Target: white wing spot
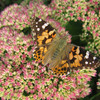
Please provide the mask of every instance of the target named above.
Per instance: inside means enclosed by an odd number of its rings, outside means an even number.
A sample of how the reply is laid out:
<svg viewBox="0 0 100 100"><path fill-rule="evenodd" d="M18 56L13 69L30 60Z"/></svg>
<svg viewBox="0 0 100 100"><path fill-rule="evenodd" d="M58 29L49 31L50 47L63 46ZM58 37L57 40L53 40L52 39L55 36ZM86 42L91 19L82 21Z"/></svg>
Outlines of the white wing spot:
<svg viewBox="0 0 100 100"><path fill-rule="evenodd" d="M35 23L38 24L38 22Z"/></svg>
<svg viewBox="0 0 100 100"><path fill-rule="evenodd" d="M91 62L90 63L91 65Z"/></svg>
<svg viewBox="0 0 100 100"><path fill-rule="evenodd" d="M86 55L89 55L89 51L88 52L87 50Z"/></svg>
<svg viewBox="0 0 100 100"><path fill-rule="evenodd" d="M97 59L95 58L97 57L93 57L93 60Z"/></svg>
<svg viewBox="0 0 100 100"><path fill-rule="evenodd" d="M43 21L41 20L43 19L39 19L39 22Z"/></svg>
<svg viewBox="0 0 100 100"><path fill-rule="evenodd" d="M87 60L86 62L85 60L85 64L88 64Z"/></svg>
<svg viewBox="0 0 100 100"><path fill-rule="evenodd" d="M69 73L71 72L67 72L67 75L71 74Z"/></svg>
<svg viewBox="0 0 100 100"><path fill-rule="evenodd" d="M42 29L45 29L45 27L46 26L42 25Z"/></svg>
<svg viewBox="0 0 100 100"><path fill-rule="evenodd" d="M47 26L50 24L48 23L43 24L46 26Z"/></svg>
<svg viewBox="0 0 100 100"><path fill-rule="evenodd" d="M91 62L94 63L94 61Z"/></svg>
<svg viewBox="0 0 100 100"><path fill-rule="evenodd" d="M39 29L41 28L37 28L37 31L41 30Z"/></svg>
<svg viewBox="0 0 100 100"><path fill-rule="evenodd" d="M90 57L87 55L84 57L87 59Z"/></svg>

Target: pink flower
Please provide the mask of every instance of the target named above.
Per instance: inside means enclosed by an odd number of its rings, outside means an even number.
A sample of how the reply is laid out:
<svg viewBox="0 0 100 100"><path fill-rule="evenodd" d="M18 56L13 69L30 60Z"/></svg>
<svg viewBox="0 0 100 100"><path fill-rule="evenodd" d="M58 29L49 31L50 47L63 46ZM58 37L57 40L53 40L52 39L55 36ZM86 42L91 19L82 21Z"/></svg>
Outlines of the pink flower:
<svg viewBox="0 0 100 100"><path fill-rule="evenodd" d="M47 89L46 87L45 92L48 92L48 88Z"/></svg>
<svg viewBox="0 0 100 100"><path fill-rule="evenodd" d="M4 95L6 96L8 93L9 92L5 92Z"/></svg>
<svg viewBox="0 0 100 100"><path fill-rule="evenodd" d="M90 29L89 25L87 28L88 32Z"/></svg>
<svg viewBox="0 0 100 100"><path fill-rule="evenodd" d="M70 90L70 87L68 86L66 86L66 90Z"/></svg>
<svg viewBox="0 0 100 100"><path fill-rule="evenodd" d="M89 16L86 17L88 21L90 18Z"/></svg>
<svg viewBox="0 0 100 100"><path fill-rule="evenodd" d="M39 85L37 85L38 90L40 88L42 87Z"/></svg>
<svg viewBox="0 0 100 100"><path fill-rule="evenodd" d="M81 17L78 17L78 20L81 20Z"/></svg>
<svg viewBox="0 0 100 100"><path fill-rule="evenodd" d="M34 92L34 90L31 90L30 93L33 94Z"/></svg>
<svg viewBox="0 0 100 100"><path fill-rule="evenodd" d="M52 98L49 96L48 95L47 100L50 100Z"/></svg>
<svg viewBox="0 0 100 100"><path fill-rule="evenodd" d="M0 87L0 91L3 92L4 90L4 88Z"/></svg>
<svg viewBox="0 0 100 100"><path fill-rule="evenodd" d="M21 85L20 82L15 83L19 86Z"/></svg>
<svg viewBox="0 0 100 100"><path fill-rule="evenodd" d="M95 18L93 19L96 21L99 19Z"/></svg>
<svg viewBox="0 0 100 100"><path fill-rule="evenodd" d="M29 89L27 88L29 87L25 86L25 90Z"/></svg>
<svg viewBox="0 0 100 100"><path fill-rule="evenodd" d="M73 15L73 13L70 13L71 18Z"/></svg>
<svg viewBox="0 0 100 100"><path fill-rule="evenodd" d="M93 1L94 0L90 0L88 1L92 3Z"/></svg>
<svg viewBox="0 0 100 100"><path fill-rule="evenodd" d="M63 88L62 84L61 86L60 84L59 88Z"/></svg>
<svg viewBox="0 0 100 100"><path fill-rule="evenodd" d="M69 0L64 0L66 2Z"/></svg>
<svg viewBox="0 0 100 100"><path fill-rule="evenodd" d="M5 86L9 85L9 83L7 82L5 82Z"/></svg>
<svg viewBox="0 0 100 100"><path fill-rule="evenodd" d="M99 35L99 33L96 33L97 38Z"/></svg>
<svg viewBox="0 0 100 100"><path fill-rule="evenodd" d="M38 93L38 97L41 98L42 98L42 93Z"/></svg>
<svg viewBox="0 0 100 100"><path fill-rule="evenodd" d="M33 96L33 98L36 100L37 96L35 93Z"/></svg>
<svg viewBox="0 0 100 100"><path fill-rule="evenodd" d="M45 82L43 80L42 84L45 85Z"/></svg>
<svg viewBox="0 0 100 100"><path fill-rule="evenodd" d="M17 95L18 99L21 95L19 92Z"/></svg>
<svg viewBox="0 0 100 100"><path fill-rule="evenodd" d="M32 83L30 82L27 83L29 84L27 85L32 86Z"/></svg>
<svg viewBox="0 0 100 100"><path fill-rule="evenodd" d="M37 86L34 86L34 89L37 90Z"/></svg>
<svg viewBox="0 0 100 100"><path fill-rule="evenodd" d="M97 82L97 85L100 85L100 82Z"/></svg>
<svg viewBox="0 0 100 100"><path fill-rule="evenodd" d="M79 5L78 10L81 10L81 6L80 7Z"/></svg>
<svg viewBox="0 0 100 100"><path fill-rule="evenodd" d="M64 100L64 97L62 96L60 96L60 100Z"/></svg>
<svg viewBox="0 0 100 100"><path fill-rule="evenodd" d="M96 6L98 3L98 2L94 2Z"/></svg>

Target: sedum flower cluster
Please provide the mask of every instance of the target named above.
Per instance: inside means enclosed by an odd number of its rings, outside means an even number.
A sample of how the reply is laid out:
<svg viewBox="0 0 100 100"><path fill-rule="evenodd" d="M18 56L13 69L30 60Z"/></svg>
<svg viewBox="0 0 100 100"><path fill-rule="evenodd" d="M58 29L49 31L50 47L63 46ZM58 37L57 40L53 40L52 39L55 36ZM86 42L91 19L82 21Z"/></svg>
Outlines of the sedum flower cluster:
<svg viewBox="0 0 100 100"><path fill-rule="evenodd" d="M45 100L45 99L49 100L53 99L54 100L73 100L87 96L91 92L91 88L89 86L88 81L90 81L92 76L96 76L96 71L93 69L84 69L75 71L71 73L66 77L67 76L57 76L52 73L53 72L48 70L48 66L43 66L39 63L35 62L33 57L32 55L34 48L34 43L31 34L26 35L23 30L31 26L31 17L35 15L35 16L40 17L45 20L49 22L57 31L59 33L64 33L68 34L62 26L62 22L52 15L54 15L60 17L64 15L55 12L58 11L56 8L52 9L53 5L55 2L53 0L51 7L49 7L45 6L40 0L37 2L38 1L34 2L31 1L28 6L24 6L15 4L8 7L3 11L1 12L0 17L0 97L4 100L8 99L13 100L41 100L39 99ZM59 2L56 2L57 5L54 7L58 7ZM68 6L72 6L70 1ZM70 17L74 20L78 18ZM71 11L76 11L76 8L72 8L75 9ZM59 11L60 12L62 12L61 7ZM70 34L69 37L69 42L71 41L70 38ZM63 0L66 1L63 3L67 3L67 0ZM69 18L67 18L67 21L69 21ZM81 9L80 12L82 13ZM58 1L61 2L60 0ZM62 19L64 18L63 16Z"/></svg>

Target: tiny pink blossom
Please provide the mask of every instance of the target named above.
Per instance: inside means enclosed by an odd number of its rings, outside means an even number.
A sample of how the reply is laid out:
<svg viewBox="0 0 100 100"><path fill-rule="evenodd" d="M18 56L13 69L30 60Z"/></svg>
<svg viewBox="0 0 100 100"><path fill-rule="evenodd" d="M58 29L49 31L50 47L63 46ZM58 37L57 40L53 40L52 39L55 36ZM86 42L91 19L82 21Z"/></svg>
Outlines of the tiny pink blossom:
<svg viewBox="0 0 100 100"><path fill-rule="evenodd" d="M43 80L42 84L45 85L45 82Z"/></svg>
<svg viewBox="0 0 100 100"><path fill-rule="evenodd" d="M96 33L97 38L99 35L99 33Z"/></svg>
<svg viewBox="0 0 100 100"><path fill-rule="evenodd" d="M18 99L21 95L19 92L17 95Z"/></svg>
<svg viewBox="0 0 100 100"><path fill-rule="evenodd" d="M73 13L70 13L71 18L73 15Z"/></svg>
<svg viewBox="0 0 100 100"><path fill-rule="evenodd" d="M66 90L70 90L70 87L68 86L66 86Z"/></svg>
<svg viewBox="0 0 100 100"><path fill-rule="evenodd" d="M27 83L29 84L27 85L32 86L32 83L30 82Z"/></svg>
<svg viewBox="0 0 100 100"><path fill-rule="evenodd" d="M98 25L100 25L100 22L98 22Z"/></svg>
<svg viewBox="0 0 100 100"><path fill-rule="evenodd" d="M30 93L33 94L34 92L34 90L31 90Z"/></svg>
<svg viewBox="0 0 100 100"><path fill-rule="evenodd" d="M33 96L33 98L36 100L37 96L35 93Z"/></svg>
<svg viewBox="0 0 100 100"><path fill-rule="evenodd" d="M88 21L90 18L89 16L86 17Z"/></svg>
<svg viewBox="0 0 100 100"><path fill-rule="evenodd" d="M38 93L38 97L41 98L42 98L42 93Z"/></svg>
<svg viewBox="0 0 100 100"><path fill-rule="evenodd" d="M49 96L48 95L47 100L50 100L52 98Z"/></svg>
<svg viewBox="0 0 100 100"><path fill-rule="evenodd" d="M62 96L61 95L60 100L64 100L64 97Z"/></svg>
<svg viewBox="0 0 100 100"><path fill-rule="evenodd" d="M29 89L27 88L29 87L25 86L25 90Z"/></svg>
<svg viewBox="0 0 100 100"><path fill-rule="evenodd" d="M94 0L90 0L88 1L92 3L93 1Z"/></svg>
<svg viewBox="0 0 100 100"><path fill-rule="evenodd" d="M30 100L27 96L25 100Z"/></svg>
<svg viewBox="0 0 100 100"><path fill-rule="evenodd" d="M99 25L95 25L95 28L99 27L97 26Z"/></svg>
<svg viewBox="0 0 100 100"><path fill-rule="evenodd" d="M68 2L68 0L65 0L63 1Z"/></svg>
<svg viewBox="0 0 100 100"><path fill-rule="evenodd" d="M94 2L96 6L98 3L98 2Z"/></svg>
<svg viewBox="0 0 100 100"><path fill-rule="evenodd" d="M79 5L78 10L81 10L81 6L80 7Z"/></svg>
<svg viewBox="0 0 100 100"><path fill-rule="evenodd" d="M63 88L62 84L61 86L60 84L59 88Z"/></svg>
<svg viewBox="0 0 100 100"><path fill-rule="evenodd" d="M95 21L99 20L97 19L99 18L94 18Z"/></svg>
<svg viewBox="0 0 100 100"><path fill-rule="evenodd" d="M59 10L59 13L63 12L61 11L63 10Z"/></svg>
<svg viewBox="0 0 100 100"><path fill-rule="evenodd" d="M95 14L95 11L91 11L92 14Z"/></svg>
<svg viewBox="0 0 100 100"><path fill-rule="evenodd" d="M42 87L39 85L37 85L38 90L40 88Z"/></svg>
<svg viewBox="0 0 100 100"><path fill-rule="evenodd" d="M90 29L89 25L87 28L88 32Z"/></svg>
<svg viewBox="0 0 100 100"><path fill-rule="evenodd" d="M78 20L81 20L81 17L78 17Z"/></svg>
<svg viewBox="0 0 100 100"><path fill-rule="evenodd" d="M100 82L97 82L97 85L100 85Z"/></svg>
<svg viewBox="0 0 100 100"><path fill-rule="evenodd" d="M93 35L95 32L95 30L93 30Z"/></svg>
<svg viewBox="0 0 100 100"><path fill-rule="evenodd" d="M21 86L20 82L17 82L16 85Z"/></svg>
<svg viewBox="0 0 100 100"><path fill-rule="evenodd" d="M47 89L46 87L45 92L48 92L48 88Z"/></svg>

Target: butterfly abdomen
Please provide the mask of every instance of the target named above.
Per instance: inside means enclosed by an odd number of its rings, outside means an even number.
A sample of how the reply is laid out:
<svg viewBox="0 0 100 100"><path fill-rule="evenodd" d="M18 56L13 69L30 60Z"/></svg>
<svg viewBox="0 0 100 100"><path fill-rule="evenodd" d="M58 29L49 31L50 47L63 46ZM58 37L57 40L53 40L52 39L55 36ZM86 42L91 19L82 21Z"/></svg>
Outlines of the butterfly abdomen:
<svg viewBox="0 0 100 100"><path fill-rule="evenodd" d="M51 59L53 60L58 56L60 52L59 48L57 48L54 53Z"/></svg>

